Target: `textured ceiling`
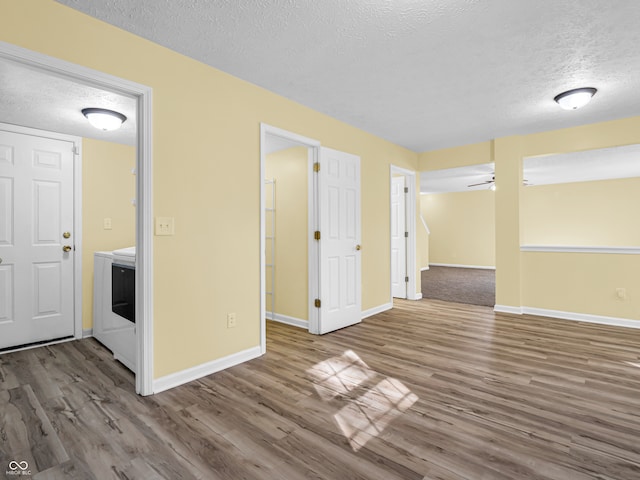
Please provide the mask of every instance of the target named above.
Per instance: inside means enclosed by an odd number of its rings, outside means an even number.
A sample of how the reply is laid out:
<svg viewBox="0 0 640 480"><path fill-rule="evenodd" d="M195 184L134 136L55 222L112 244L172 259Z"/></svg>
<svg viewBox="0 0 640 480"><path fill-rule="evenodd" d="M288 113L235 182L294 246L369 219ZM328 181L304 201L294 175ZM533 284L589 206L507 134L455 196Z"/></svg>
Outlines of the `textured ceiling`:
<svg viewBox="0 0 640 480"><path fill-rule="evenodd" d="M636 0L321 0L217 0L57 0L62 3L320 111L418 152L481 141L514 134L523 134L631 116L640 115L640 51L639 45L640 2ZM592 102L579 111L563 111L554 104L553 97L566 89L590 85L600 89Z"/></svg>
<svg viewBox="0 0 640 480"><path fill-rule="evenodd" d="M136 138L136 99L98 89L19 64L6 60L0 60L0 122L30 127L67 134L125 144L134 145ZM104 132L91 126L80 111L90 107L108 108L124 114L128 118L118 131Z"/></svg>

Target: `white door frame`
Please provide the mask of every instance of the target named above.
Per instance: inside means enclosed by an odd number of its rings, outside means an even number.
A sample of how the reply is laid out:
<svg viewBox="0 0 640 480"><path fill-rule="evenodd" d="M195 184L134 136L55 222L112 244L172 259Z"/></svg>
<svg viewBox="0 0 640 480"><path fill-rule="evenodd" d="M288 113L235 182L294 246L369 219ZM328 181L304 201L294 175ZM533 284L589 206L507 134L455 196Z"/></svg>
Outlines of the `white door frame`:
<svg viewBox="0 0 640 480"><path fill-rule="evenodd" d="M9 132L58 140L65 141L73 143L74 148L73 157L73 207L74 211L73 216L73 230L72 237L74 249L74 306L73 310L74 322L74 338L79 339L83 337L82 322L82 209L82 139L81 137L4 123L0 123L0 129Z"/></svg>
<svg viewBox="0 0 640 480"><path fill-rule="evenodd" d="M308 239L312 238L318 221L317 196L317 175L314 175L313 164L318 162L320 142L261 122L260 127L260 260L260 346L262 355L266 352L266 229L265 210L266 206L265 189L266 142L267 135L275 136L301 144L308 147ZM318 333L319 327L318 309L314 307L311 299L318 298L319 286L319 254L317 242L308 241L308 329L310 333Z"/></svg>
<svg viewBox="0 0 640 480"><path fill-rule="evenodd" d="M149 395L153 393L153 250L152 183L152 109L152 89L146 86L7 43L0 41L0 58L17 62L50 74L95 87L123 94L137 99L137 140L136 239L137 252L136 259L136 313L137 357L136 392L142 395ZM74 287L76 292L82 292L82 277L76 274ZM79 221L77 209L73 224Z"/></svg>
<svg viewBox="0 0 640 480"><path fill-rule="evenodd" d="M405 207L406 223L406 227L409 234L406 244L406 258L407 272L406 274L409 279L407 283L407 298L411 300L417 300L421 298L416 292L416 191L416 172L391 164L389 178L389 200L390 210L389 225L391 226L391 198L392 180L394 176L401 175L405 177L405 186L409 189L405 197L406 201ZM393 298L391 270L391 227L389 233L390 245L390 255L389 259L390 271L389 284L390 298L390 302L393 306Z"/></svg>

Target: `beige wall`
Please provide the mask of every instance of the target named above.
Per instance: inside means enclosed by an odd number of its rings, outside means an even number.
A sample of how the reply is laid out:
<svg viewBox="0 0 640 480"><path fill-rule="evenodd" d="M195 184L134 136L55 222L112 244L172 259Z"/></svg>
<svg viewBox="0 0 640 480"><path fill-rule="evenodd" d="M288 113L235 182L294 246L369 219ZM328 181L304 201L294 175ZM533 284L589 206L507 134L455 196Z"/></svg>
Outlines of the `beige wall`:
<svg viewBox="0 0 640 480"><path fill-rule="evenodd" d="M422 213L431 231L429 238L429 263L434 264L445 264L495 267L495 211L494 192L489 190L477 190L475 191L421 195L421 207Z"/></svg>
<svg viewBox="0 0 640 480"><path fill-rule="evenodd" d="M446 169L493 162L493 142L487 141L487 142L465 145L459 147L449 148L420 153L419 157L419 171L428 171Z"/></svg>
<svg viewBox="0 0 640 480"><path fill-rule="evenodd" d="M640 202L640 178L621 179L523 187L521 194L521 245L628 246L640 246L640 218L637 213Z"/></svg>
<svg viewBox="0 0 640 480"><path fill-rule="evenodd" d="M637 275L640 259L637 255L619 255L525 252L511 258L512 265L517 265L521 280L521 305L580 313L640 320L640 280ZM562 153L640 143L640 116L624 119L518 137L519 155L505 156L500 161L521 163L523 157L528 156ZM616 219L619 213L611 213L612 225L617 223L615 238L636 239L635 214L628 215L627 221ZM591 245L611 240L600 235L593 239L588 235L575 241L581 244ZM497 291L512 279L498 276ZM618 185L625 188L635 188L636 182L618 181ZM616 288L626 288L626 298L621 299L616 296ZM594 209L594 216L605 217L607 212L598 213L599 207L589 203ZM503 296L500 303L508 306L514 297ZM618 192L626 198L634 198L635 192ZM637 242L629 246L640 246Z"/></svg>
<svg viewBox="0 0 640 480"><path fill-rule="evenodd" d="M153 178L154 216L175 217L175 236L154 237L154 378L160 377L260 345L259 123L263 122L318 140L325 146L361 156L362 208L362 305L364 311L389 302L390 281L389 164L412 170L417 168L417 154L258 87L49 0L0 0L3 22L0 40L149 86L153 88ZM237 328L226 329L226 314L236 312Z"/></svg>
<svg viewBox="0 0 640 480"><path fill-rule="evenodd" d="M303 320L308 321L308 186L308 149L304 147L297 147L273 153L267 156L265 168L266 178L275 180L275 277L275 313ZM266 216L267 235L270 235L271 213ZM267 187L267 209L271 206L270 191ZM269 256L271 245L267 239L267 263L270 263ZM267 310L271 310L270 296L267 296ZM267 278L267 289L271 291L270 278ZM267 276L270 277L271 270L267 267Z"/></svg>
<svg viewBox="0 0 640 480"><path fill-rule="evenodd" d="M429 252L430 238L430 234L423 224L422 220L419 218L416 223L417 233L416 239L417 247L417 267L419 270L428 269L430 260ZM426 224L426 220L422 214L422 195L418 194L418 199L419 205L418 211L419 211ZM418 272L418 277L420 276Z"/></svg>
<svg viewBox="0 0 640 480"><path fill-rule="evenodd" d="M522 304L526 306L551 310L636 320L640 321L640 293L638 273L640 269L640 255L616 255L598 254L522 252ZM617 298L616 288L626 288L626 298Z"/></svg>
<svg viewBox="0 0 640 480"><path fill-rule="evenodd" d="M93 255L95 251L108 251L135 245L135 208L130 201L135 198L136 186L136 179L132 172L136 162L136 152L135 147L90 139L83 139L82 146L82 206L83 238L82 273L83 329L90 329L93 325L92 311L93 307ZM104 230L104 218L112 218L112 230Z"/></svg>
<svg viewBox="0 0 640 480"><path fill-rule="evenodd" d="M523 306L552 310L640 320L640 281L637 275L639 259L637 255L622 255L520 252L520 246L526 242L550 244L550 231L542 227L546 222L542 209L552 209L553 201L548 195L562 195L566 201L548 219L548 224L555 223L554 235L559 244L598 245L613 243L613 245L638 246L637 223L629 205L637 203L637 180L616 181L617 188L603 183L595 187L586 185L567 187L521 187L523 157L564 153L640 143L640 116L523 136L504 137L483 143L419 154L419 170L431 170L480 163L495 162L496 187L495 195L496 247L496 305L519 308ZM625 205L621 211L611 212L610 207L591 199L584 199L585 205L578 215L574 209L577 205L566 197L571 189L575 195L586 196L592 188L608 190L619 188L608 205ZM611 231L594 233L587 225L589 217L607 222ZM570 234L568 226L559 226L562 217L573 213L577 216L572 221L576 230ZM623 300L616 296L616 288L625 288L627 295ZM578 232L577 217L581 218ZM533 206L532 202L542 202Z"/></svg>

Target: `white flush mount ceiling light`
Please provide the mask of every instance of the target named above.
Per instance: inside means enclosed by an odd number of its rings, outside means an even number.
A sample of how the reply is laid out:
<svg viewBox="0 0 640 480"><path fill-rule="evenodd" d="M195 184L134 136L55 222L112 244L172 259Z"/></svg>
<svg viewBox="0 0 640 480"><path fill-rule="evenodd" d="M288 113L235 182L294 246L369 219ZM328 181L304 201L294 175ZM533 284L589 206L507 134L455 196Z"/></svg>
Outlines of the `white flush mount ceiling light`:
<svg viewBox="0 0 640 480"><path fill-rule="evenodd" d="M91 125L98 129L105 131L117 130L126 120L128 118L124 115L118 112L106 109L98 108L85 108L80 112L87 118Z"/></svg>
<svg viewBox="0 0 640 480"><path fill-rule="evenodd" d="M562 108L566 110L574 110L582 107L588 103L598 90L595 88L587 87L585 88L579 88L566 91L557 95L554 99L560 106Z"/></svg>

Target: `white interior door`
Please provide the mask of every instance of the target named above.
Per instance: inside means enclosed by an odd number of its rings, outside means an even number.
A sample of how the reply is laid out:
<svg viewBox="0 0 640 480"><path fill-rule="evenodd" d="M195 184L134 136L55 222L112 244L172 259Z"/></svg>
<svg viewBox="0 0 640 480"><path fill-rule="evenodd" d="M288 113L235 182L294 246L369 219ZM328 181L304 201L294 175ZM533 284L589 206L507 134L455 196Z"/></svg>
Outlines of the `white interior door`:
<svg viewBox="0 0 640 480"><path fill-rule="evenodd" d="M391 272L392 296L399 298L407 298L406 265L406 238L405 234L406 230L405 195L405 176L392 177L391 190Z"/></svg>
<svg viewBox="0 0 640 480"><path fill-rule="evenodd" d="M361 262L360 157L323 147L320 151L320 170L318 178L319 212L321 237L320 244L320 298L319 333L322 334L355 324L361 321Z"/></svg>
<svg viewBox="0 0 640 480"><path fill-rule="evenodd" d="M0 130L0 259L0 349L74 335L73 165L73 142L9 132ZM62 251L65 245L73 247L68 252Z"/></svg>

